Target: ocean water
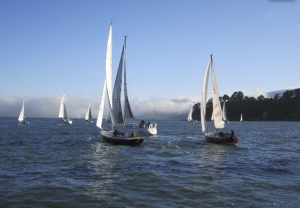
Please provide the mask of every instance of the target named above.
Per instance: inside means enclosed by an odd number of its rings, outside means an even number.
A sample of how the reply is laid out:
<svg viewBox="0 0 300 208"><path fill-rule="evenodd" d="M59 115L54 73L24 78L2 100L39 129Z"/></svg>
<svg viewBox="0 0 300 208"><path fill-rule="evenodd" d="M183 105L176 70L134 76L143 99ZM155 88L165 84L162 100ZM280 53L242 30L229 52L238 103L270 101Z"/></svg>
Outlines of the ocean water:
<svg viewBox="0 0 300 208"><path fill-rule="evenodd" d="M154 136L145 136L145 140L140 146L117 146L104 142L97 127L93 124L87 124L82 120L74 119L72 125L58 125L56 119L28 119L30 125L19 125L16 118L0 118L0 207L300 207L300 122L231 122L227 125L228 130L234 129L239 138L239 143L235 145L218 145L205 143L201 128L201 123L191 123L180 121L151 121L158 124L158 134Z"/></svg>

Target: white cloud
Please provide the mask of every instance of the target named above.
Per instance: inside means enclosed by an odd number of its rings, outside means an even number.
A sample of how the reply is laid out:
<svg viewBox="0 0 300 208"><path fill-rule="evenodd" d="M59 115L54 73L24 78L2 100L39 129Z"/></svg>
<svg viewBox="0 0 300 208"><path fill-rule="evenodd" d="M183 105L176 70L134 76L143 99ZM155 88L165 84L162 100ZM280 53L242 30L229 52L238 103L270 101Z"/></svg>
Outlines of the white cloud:
<svg viewBox="0 0 300 208"><path fill-rule="evenodd" d="M183 116L187 116L190 106L200 101L200 97L180 97L171 99L167 99L152 97L150 99L143 101L136 99L131 99L130 104L135 118L152 119L178 119ZM62 95L48 95L47 97L37 98L28 97L24 98L25 102L25 115L28 119L30 117L51 118L57 118L58 116L61 99ZM90 103L92 106L92 112L93 118L97 118L100 101L100 98L84 98L80 96L76 97L69 97L66 95L65 103L67 108L68 117L73 118L77 118L77 112L82 119L85 115ZM0 96L0 117L18 117L22 106L22 98ZM108 115L108 107L106 102L104 115Z"/></svg>
<svg viewBox="0 0 300 208"><path fill-rule="evenodd" d="M253 97L257 98L258 97L261 95L263 95L266 99L268 96L268 94L259 88L255 88L252 92Z"/></svg>

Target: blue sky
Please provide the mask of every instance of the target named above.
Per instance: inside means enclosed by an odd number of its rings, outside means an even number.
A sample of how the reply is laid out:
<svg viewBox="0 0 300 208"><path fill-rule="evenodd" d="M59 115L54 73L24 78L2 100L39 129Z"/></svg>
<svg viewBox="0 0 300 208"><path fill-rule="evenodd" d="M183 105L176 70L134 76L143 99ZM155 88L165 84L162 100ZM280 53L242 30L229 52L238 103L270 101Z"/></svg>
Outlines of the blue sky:
<svg viewBox="0 0 300 208"><path fill-rule="evenodd" d="M183 111L188 113L189 105L200 99L203 77L211 53L213 53L219 93L231 95L236 91L241 91L248 95L253 95L260 90L266 92L279 89L299 87L300 13L299 1L239 0L211 0L207 1L191 0L186 1L170 0L140 0L112 0L108 1L92 0L85 1L69 0L0 0L0 68L1 72L0 93L2 108L0 103L0 116L7 116L7 109L10 105L7 100L21 106L20 100L32 100L32 104L40 99L55 99L53 106L56 118L61 97L66 91L66 102L71 98L74 105L70 110L73 117L78 110L83 113L90 103L94 103L94 114L97 114L105 75L106 47L111 19L113 19L113 67L116 74L125 34L128 36L128 82L130 98L137 108L142 102L150 108L156 104L170 106L173 101L175 109L179 99L187 102L181 105ZM78 102L77 109L75 103Z"/></svg>

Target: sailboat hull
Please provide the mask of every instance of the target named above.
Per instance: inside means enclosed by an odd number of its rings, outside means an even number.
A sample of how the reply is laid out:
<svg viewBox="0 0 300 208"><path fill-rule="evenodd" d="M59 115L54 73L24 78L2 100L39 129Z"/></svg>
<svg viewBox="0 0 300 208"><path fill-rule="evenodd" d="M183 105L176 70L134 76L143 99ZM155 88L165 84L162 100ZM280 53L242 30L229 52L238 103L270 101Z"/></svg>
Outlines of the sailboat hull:
<svg viewBox="0 0 300 208"><path fill-rule="evenodd" d="M122 138L113 136L112 131L109 132L105 131L101 131L101 135L102 135L104 141L117 145L137 145L141 144L144 140L144 138L138 137L128 137Z"/></svg>
<svg viewBox="0 0 300 208"><path fill-rule="evenodd" d="M204 140L208 143L221 144L237 144L239 140L238 137L231 137L233 138L227 137L211 136L205 135L206 140Z"/></svg>
<svg viewBox="0 0 300 208"><path fill-rule="evenodd" d="M148 125L142 125L142 126L136 123L130 123L128 124L119 124L117 128L120 131L122 131L130 133L133 131L134 131L138 134L149 135L156 135L157 133L157 124L150 124L150 126Z"/></svg>
<svg viewBox="0 0 300 208"><path fill-rule="evenodd" d="M25 121L19 121L19 124L29 124L29 122Z"/></svg>

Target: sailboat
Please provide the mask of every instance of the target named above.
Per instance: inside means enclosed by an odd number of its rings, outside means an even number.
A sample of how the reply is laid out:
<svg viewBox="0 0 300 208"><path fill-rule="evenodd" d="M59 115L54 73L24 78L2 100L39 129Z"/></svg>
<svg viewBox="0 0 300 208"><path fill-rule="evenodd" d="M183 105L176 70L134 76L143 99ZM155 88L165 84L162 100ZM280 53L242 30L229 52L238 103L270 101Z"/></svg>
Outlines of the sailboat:
<svg viewBox="0 0 300 208"><path fill-rule="evenodd" d="M80 117L78 113L77 116L80 121Z"/></svg>
<svg viewBox="0 0 300 208"><path fill-rule="evenodd" d="M122 145L136 145L141 144L144 140L144 138L136 136L136 132L132 131L131 135L128 132L117 130L117 119L113 111L112 98L112 24L111 24L108 41L107 45L106 66L106 75L103 88L97 120L96 126L100 128L100 132L102 136L105 141L110 143ZM102 127L103 119L104 108L105 98L105 93L107 93L109 110L112 126L112 130L110 131L104 131Z"/></svg>
<svg viewBox="0 0 300 208"><path fill-rule="evenodd" d="M138 134L153 135L157 134L157 128L156 130L157 125L156 123L152 124L148 123L149 124L140 123L142 124L132 123L128 123L128 119L134 119L134 118L130 105L128 97L127 89L126 70L126 62L127 40L127 36L125 36L125 39L123 48L119 64L118 71L116 77L113 91L112 96L112 112L114 115L118 124L117 129L121 131L129 132L130 133L133 131L137 132ZM124 64L124 120L122 115L121 100L121 94L122 78L123 62ZM123 56L124 58L124 63L123 60Z"/></svg>
<svg viewBox="0 0 300 208"><path fill-rule="evenodd" d="M65 92L64 92L61 102L59 114L58 118L59 122L59 123L66 124L72 124L72 120L68 119L67 116L67 112L65 104Z"/></svg>
<svg viewBox="0 0 300 208"><path fill-rule="evenodd" d="M24 124L28 124L30 123L25 120L25 114L24 109L25 105L25 101L23 101L23 103L20 114L18 120L20 123Z"/></svg>
<svg viewBox="0 0 300 208"><path fill-rule="evenodd" d="M223 108L223 121L224 121L228 123L229 123L229 121L226 115L226 110L225 105L226 101L224 101Z"/></svg>
<svg viewBox="0 0 300 208"><path fill-rule="evenodd" d="M193 106L191 106L190 109L188 116L187 121L193 123L193 122L197 122L198 121L193 120L192 116L193 110Z"/></svg>
<svg viewBox="0 0 300 208"><path fill-rule="evenodd" d="M243 122L243 114L241 112L240 122Z"/></svg>
<svg viewBox="0 0 300 208"><path fill-rule="evenodd" d="M93 123L91 111L91 106L90 104L86 114L85 121L89 123Z"/></svg>
<svg viewBox="0 0 300 208"><path fill-rule="evenodd" d="M234 144L238 143L238 137L235 135L233 130L231 130L231 134L229 134L226 130L225 122L223 120L223 114L220 103L219 96L215 74L214 66L212 56L212 54L206 70L204 78L202 90L201 103L203 107L201 107L201 120L202 130L204 133L206 140L206 142L210 143L221 144ZM205 118L206 110L206 102L208 85L208 81L210 69L211 68L212 72L212 76L213 98L213 107L214 127L214 131L209 131Z"/></svg>

